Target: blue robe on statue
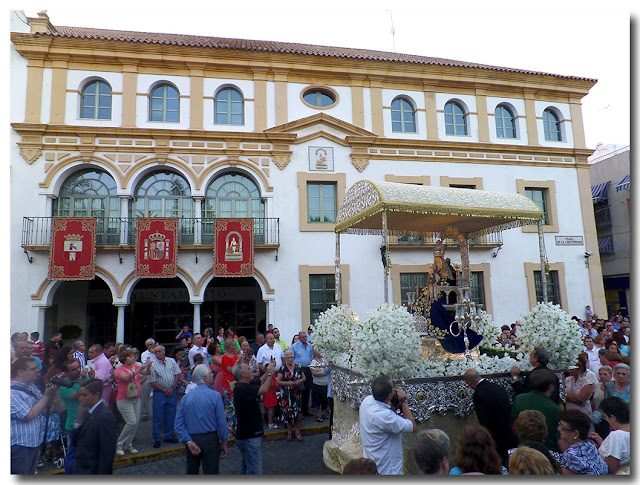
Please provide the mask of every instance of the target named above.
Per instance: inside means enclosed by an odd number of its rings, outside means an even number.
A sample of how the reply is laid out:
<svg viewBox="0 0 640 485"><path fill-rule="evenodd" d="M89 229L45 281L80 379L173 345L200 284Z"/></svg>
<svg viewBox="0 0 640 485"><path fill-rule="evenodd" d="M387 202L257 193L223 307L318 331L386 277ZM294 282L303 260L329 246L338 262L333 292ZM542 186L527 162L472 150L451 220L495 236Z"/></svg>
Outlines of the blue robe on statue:
<svg viewBox="0 0 640 485"><path fill-rule="evenodd" d="M431 302L430 315L431 324L439 329L446 330L447 334L440 342L443 348L447 351L453 353L463 353L465 349L463 332L459 336L455 337L449 333L450 325L454 318L444 307L439 301ZM483 337L472 330L468 330L467 335L469 342L469 349L471 350L479 344ZM454 323L454 331L458 331L458 325Z"/></svg>

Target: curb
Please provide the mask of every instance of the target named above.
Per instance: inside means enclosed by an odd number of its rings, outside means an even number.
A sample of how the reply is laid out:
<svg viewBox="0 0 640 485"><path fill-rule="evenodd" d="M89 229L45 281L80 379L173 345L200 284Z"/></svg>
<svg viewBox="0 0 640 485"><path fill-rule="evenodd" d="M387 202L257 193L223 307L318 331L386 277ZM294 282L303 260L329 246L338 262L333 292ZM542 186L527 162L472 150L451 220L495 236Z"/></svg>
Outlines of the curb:
<svg viewBox="0 0 640 485"><path fill-rule="evenodd" d="M158 451L154 450L131 455L131 454L116 458L113 463L113 468L118 469L160 460L177 456L184 454L184 445L175 445ZM301 435L311 435L329 432L329 424L315 425L301 428ZM264 441L272 441L286 438L287 432L285 425L284 429L271 430L264 433L263 438ZM39 476L44 475L64 475L64 468L37 473ZM231 437L227 442L228 446L233 446L236 442L235 438Z"/></svg>

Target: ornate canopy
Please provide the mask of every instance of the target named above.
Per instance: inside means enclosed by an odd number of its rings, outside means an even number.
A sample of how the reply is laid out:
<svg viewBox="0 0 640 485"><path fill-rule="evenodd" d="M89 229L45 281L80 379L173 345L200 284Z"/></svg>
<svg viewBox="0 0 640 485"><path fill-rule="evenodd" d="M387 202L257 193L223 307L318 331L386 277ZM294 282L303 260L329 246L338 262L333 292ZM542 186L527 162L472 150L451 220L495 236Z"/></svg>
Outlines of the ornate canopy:
<svg viewBox="0 0 640 485"><path fill-rule="evenodd" d="M457 188L424 186L389 182L374 182L367 180L362 180L355 183L347 192L339 211L335 228L335 233L382 234L382 213L387 212L388 234L424 236L434 234L442 234L455 229L470 238L514 227L537 223L544 214L532 200L519 194Z"/></svg>

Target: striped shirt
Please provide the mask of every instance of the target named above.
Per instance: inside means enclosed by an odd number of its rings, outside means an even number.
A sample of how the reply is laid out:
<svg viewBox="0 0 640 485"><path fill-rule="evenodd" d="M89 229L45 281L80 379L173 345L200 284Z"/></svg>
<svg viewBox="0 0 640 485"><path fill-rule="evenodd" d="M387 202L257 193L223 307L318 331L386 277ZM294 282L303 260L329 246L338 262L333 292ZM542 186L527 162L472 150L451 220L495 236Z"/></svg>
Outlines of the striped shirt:
<svg viewBox="0 0 640 485"><path fill-rule="evenodd" d="M43 441L43 437L45 421L44 413L40 414L30 421L25 421L26 416L42 397L42 394L35 385L28 386L20 382L12 381L10 395L11 433L11 445L16 445L33 448L39 446Z"/></svg>
<svg viewBox="0 0 640 485"><path fill-rule="evenodd" d="M181 374L182 372L174 359L166 356L164 361L157 360L152 363L150 375L148 379L150 383L156 382L163 387L168 388L172 386L175 380L175 376Z"/></svg>
<svg viewBox="0 0 640 485"><path fill-rule="evenodd" d="M79 361L80 365L80 369L82 370L85 368L86 364L86 359L84 353L83 353L79 351L75 351L73 355L73 357Z"/></svg>

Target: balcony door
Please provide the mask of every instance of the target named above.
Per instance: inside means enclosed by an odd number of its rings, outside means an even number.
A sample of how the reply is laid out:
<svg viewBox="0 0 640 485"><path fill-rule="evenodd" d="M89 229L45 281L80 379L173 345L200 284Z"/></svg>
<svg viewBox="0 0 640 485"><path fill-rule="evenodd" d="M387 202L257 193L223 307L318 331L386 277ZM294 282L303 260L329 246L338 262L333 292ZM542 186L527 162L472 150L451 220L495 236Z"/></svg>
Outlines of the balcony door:
<svg viewBox="0 0 640 485"><path fill-rule="evenodd" d="M248 177L239 173L234 172L224 174L213 181L206 192L203 210L203 243L213 244L215 218L254 218L254 244L260 244L264 242L265 234L265 209L258 186Z"/></svg>
<svg viewBox="0 0 640 485"><path fill-rule="evenodd" d="M107 172L91 169L77 172L66 179L61 188L57 199L53 200L52 213L53 217L97 217L96 232L96 245L119 244L120 202L116 192L116 182Z"/></svg>
<svg viewBox="0 0 640 485"><path fill-rule="evenodd" d="M175 217L179 219L179 244L192 244L194 240L194 203L188 182L179 174L168 171L155 171L144 177L137 186L134 193L134 200L131 206L130 220L132 224L139 217ZM129 231L129 237L135 236L135 230L132 225Z"/></svg>

